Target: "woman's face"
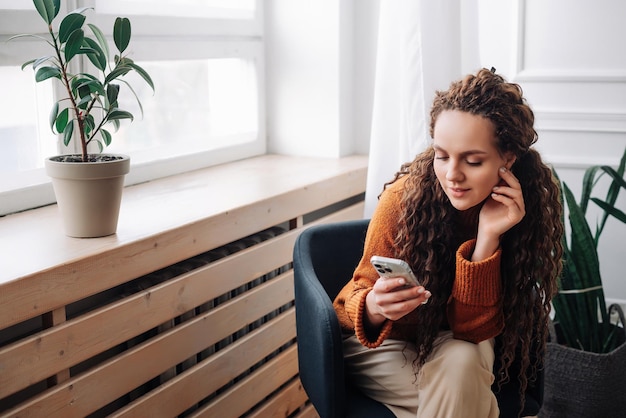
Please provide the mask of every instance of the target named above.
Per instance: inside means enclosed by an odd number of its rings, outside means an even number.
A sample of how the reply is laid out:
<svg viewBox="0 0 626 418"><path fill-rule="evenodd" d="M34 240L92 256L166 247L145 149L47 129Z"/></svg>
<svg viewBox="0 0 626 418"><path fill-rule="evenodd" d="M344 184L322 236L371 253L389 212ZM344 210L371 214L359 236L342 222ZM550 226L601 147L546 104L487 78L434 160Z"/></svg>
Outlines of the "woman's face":
<svg viewBox="0 0 626 418"><path fill-rule="evenodd" d="M505 165L508 169L515 159L507 159L501 155L496 147L495 129L491 121L483 117L466 112L453 110L442 112L437 118L434 129L434 138L433 146L435 151L434 168L438 180L453 206L458 210L466 210L480 204L491 194L493 187L500 183L499 169Z"/></svg>

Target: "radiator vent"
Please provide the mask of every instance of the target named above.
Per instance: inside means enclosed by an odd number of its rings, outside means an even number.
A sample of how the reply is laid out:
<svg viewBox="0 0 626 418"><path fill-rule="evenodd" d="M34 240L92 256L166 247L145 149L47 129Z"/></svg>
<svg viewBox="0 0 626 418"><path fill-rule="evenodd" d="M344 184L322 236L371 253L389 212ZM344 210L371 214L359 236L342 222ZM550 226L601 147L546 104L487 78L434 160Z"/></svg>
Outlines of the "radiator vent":
<svg viewBox="0 0 626 418"><path fill-rule="evenodd" d="M86 298L66 306L66 316L68 321L155 286L275 237L287 231L289 227L280 225L273 227L143 276L101 293ZM290 270L291 262L273 271L267 273L243 285L233 289L127 341L77 364L70 368L69 379L102 364L108 360L159 335L220 306ZM89 415L93 417L106 416L155 389L224 349L293 306L293 301L258 319L173 367L120 398ZM270 360L295 343L294 339L278 349L188 410L179 416L186 416L218 396ZM37 393L41 393L57 384L55 377L29 387L6 398L0 400L0 412L11 408ZM12 340L26 337L46 329L45 322L39 317L14 326L12 335L3 341L0 334L0 346L9 344Z"/></svg>

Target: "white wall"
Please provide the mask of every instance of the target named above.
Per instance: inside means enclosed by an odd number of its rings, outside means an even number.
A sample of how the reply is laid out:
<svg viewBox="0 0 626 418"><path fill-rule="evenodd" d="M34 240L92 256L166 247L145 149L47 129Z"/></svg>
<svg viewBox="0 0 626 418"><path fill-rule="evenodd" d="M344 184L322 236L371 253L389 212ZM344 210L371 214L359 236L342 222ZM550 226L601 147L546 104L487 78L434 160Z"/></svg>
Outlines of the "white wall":
<svg viewBox="0 0 626 418"><path fill-rule="evenodd" d="M616 165L626 145L626 26L622 23L626 14L626 3L622 0L521 0L504 2L500 0L478 0L480 64L488 68L492 66L509 79L521 85L536 114L539 139L538 148L578 196L583 171L590 164ZM368 147L375 63L377 18L379 0L267 0L266 23L268 96L268 118L267 127L270 151L298 155L334 156L368 152ZM626 257L626 226L611 219L600 241L601 266L607 298L626 304L626 281L620 261ZM618 203L626 211L626 195Z"/></svg>
<svg viewBox="0 0 626 418"><path fill-rule="evenodd" d="M371 123L371 108L375 67L376 35L378 0L321 0L317 1L301 0L266 0L265 16L267 100L267 130L269 151L293 155L333 157L358 153L365 154L369 149L369 131Z"/></svg>
<svg viewBox="0 0 626 418"><path fill-rule="evenodd" d="M503 2L496 0L480 0L480 32L481 60L486 67L492 65L506 74L508 78L520 84L535 112L539 141L536 146L578 197L580 193L582 177L585 168L593 164L604 164L616 166L626 146L626 48L623 42L626 38L626 26L622 23L626 15L626 2L619 0L552 0L548 2L540 0L519 0L515 2ZM607 298L626 304L626 280L621 263L626 256L626 225L610 218L602 235L599 247L601 269ZM592 203L589 216L593 226L598 212ZM626 211L626 194L617 203Z"/></svg>

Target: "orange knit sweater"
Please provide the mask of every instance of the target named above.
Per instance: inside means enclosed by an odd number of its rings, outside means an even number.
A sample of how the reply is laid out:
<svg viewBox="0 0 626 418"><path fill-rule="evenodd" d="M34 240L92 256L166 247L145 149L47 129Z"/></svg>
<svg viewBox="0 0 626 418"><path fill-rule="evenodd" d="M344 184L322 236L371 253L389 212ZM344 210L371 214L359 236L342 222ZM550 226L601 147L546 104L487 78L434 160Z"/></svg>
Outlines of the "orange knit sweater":
<svg viewBox="0 0 626 418"><path fill-rule="evenodd" d="M334 302L334 306L343 332L347 334L355 334L363 345L372 348L378 347L386 338L414 341L417 332L416 321L420 306L396 322L388 320L381 326L378 336L366 335L364 324L366 297L379 276L369 261L372 255L395 257L394 241L398 226L398 219L401 215L400 201L403 193L406 176L394 183L385 190L372 217L366 237L363 256L351 279L339 293ZM470 262L476 239L470 238L459 247L456 254L455 279L447 307L447 322L455 338L477 343L496 336L503 330L503 316L501 302L502 287L500 276L501 249L485 260L477 262Z"/></svg>

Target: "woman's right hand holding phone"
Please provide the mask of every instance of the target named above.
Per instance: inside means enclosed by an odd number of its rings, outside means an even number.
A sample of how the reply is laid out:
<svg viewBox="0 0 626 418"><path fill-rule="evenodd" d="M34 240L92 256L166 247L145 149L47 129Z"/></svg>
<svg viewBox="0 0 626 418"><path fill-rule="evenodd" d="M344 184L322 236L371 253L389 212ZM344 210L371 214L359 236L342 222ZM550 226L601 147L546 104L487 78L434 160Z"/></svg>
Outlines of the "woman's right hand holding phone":
<svg viewBox="0 0 626 418"><path fill-rule="evenodd" d="M394 321L403 317L421 305L426 303L432 294L422 286L407 286L407 279L400 277L390 278L380 277L375 283L372 289L368 294L366 298L366 304L367 320L372 327L379 327L388 319Z"/></svg>

